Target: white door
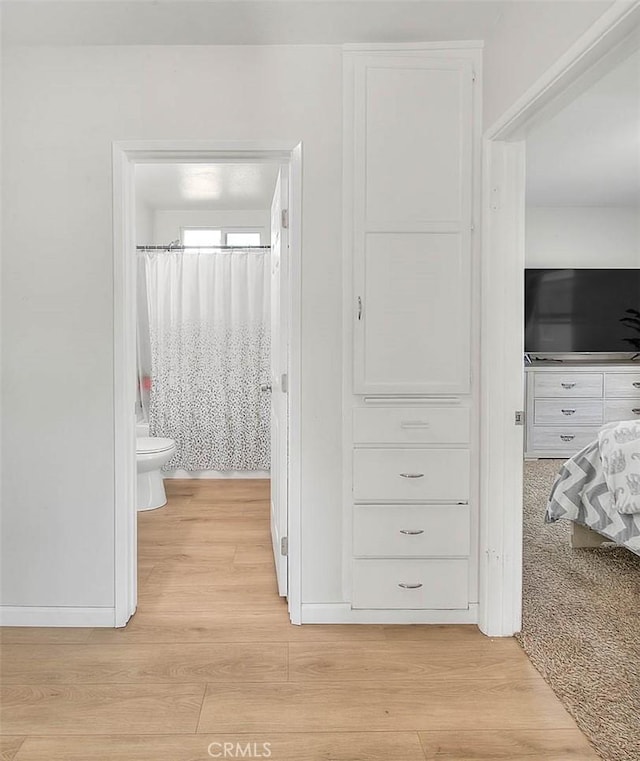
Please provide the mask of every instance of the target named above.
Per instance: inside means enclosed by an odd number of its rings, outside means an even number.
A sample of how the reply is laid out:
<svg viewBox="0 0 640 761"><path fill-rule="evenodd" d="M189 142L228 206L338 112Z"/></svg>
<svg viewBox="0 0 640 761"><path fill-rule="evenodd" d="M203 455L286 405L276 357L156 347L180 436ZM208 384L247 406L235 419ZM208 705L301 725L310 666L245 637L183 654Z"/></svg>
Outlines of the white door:
<svg viewBox="0 0 640 761"><path fill-rule="evenodd" d="M397 58L378 55L360 59L356 65L355 93L354 236L354 318L355 394L409 394L468 393L470 389L471 286L472 94L473 71L470 62L461 60Z"/></svg>
<svg viewBox="0 0 640 761"><path fill-rule="evenodd" d="M287 222L288 190L288 167L283 166L279 173L271 208L271 410L271 532L279 594L286 597L288 589L287 539L288 511L288 399L287 394L289 327L289 273L288 258L289 254Z"/></svg>

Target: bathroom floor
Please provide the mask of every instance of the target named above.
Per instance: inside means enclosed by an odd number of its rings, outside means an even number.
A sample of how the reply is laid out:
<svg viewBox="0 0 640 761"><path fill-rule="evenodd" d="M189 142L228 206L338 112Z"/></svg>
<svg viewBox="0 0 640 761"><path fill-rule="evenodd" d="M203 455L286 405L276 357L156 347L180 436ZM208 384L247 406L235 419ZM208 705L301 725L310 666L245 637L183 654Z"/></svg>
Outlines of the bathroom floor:
<svg viewBox="0 0 640 761"><path fill-rule="evenodd" d="M269 532L269 481L257 480L181 481L166 481L170 504L159 510L139 514L139 610L125 629L3 629L3 701L1 761L204 761L211 758L252 757L286 761L424 761L521 760L580 761L597 758L572 720L513 639L488 640L474 626L290 626L285 601L277 596Z"/></svg>

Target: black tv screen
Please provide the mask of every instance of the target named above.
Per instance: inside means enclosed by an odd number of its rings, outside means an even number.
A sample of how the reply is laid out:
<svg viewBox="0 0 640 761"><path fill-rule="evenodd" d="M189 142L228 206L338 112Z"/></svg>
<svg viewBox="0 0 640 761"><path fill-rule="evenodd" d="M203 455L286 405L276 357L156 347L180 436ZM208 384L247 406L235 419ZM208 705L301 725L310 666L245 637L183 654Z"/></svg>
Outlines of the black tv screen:
<svg viewBox="0 0 640 761"><path fill-rule="evenodd" d="M611 353L640 351L640 318L634 330L632 309L640 312L640 269L526 269L525 274L525 352L531 353L605 352Z"/></svg>

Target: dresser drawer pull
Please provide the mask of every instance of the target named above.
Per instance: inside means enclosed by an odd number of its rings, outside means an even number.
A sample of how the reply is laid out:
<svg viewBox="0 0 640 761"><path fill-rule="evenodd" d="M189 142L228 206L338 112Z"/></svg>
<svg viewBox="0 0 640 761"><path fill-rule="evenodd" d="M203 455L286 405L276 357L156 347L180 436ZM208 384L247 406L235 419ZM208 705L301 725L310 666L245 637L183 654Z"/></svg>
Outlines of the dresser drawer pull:
<svg viewBox="0 0 640 761"><path fill-rule="evenodd" d="M429 423L425 421L401 421L400 427L404 429L426 429L430 427Z"/></svg>
<svg viewBox="0 0 640 761"><path fill-rule="evenodd" d="M563 440L561 441L567 442L572 441L575 437L575 435L570 435L564 434L566 435L560 435L560 438Z"/></svg>
<svg viewBox="0 0 640 761"><path fill-rule="evenodd" d="M577 411L574 409L561 409L562 413L566 416L570 416L574 414Z"/></svg>
<svg viewBox="0 0 640 761"><path fill-rule="evenodd" d="M637 415L640 415L640 408L632 408L632 412Z"/></svg>
<svg viewBox="0 0 640 761"><path fill-rule="evenodd" d="M634 388L639 389L640 389L640 382L633 382L632 384Z"/></svg>
<svg viewBox="0 0 640 761"><path fill-rule="evenodd" d="M424 533L424 530L420 529L412 530L406 529L402 529L404 530L400 530L400 533L406 535L419 535Z"/></svg>
<svg viewBox="0 0 640 761"><path fill-rule="evenodd" d="M576 386L576 382L562 382L561 385L564 389L570 389L575 387Z"/></svg>
<svg viewBox="0 0 640 761"><path fill-rule="evenodd" d="M404 589L418 589L422 587L424 585L421 583L399 583L398 586Z"/></svg>
<svg viewBox="0 0 640 761"><path fill-rule="evenodd" d="M424 473L400 473L400 476L404 478L411 479L416 479L424 477Z"/></svg>

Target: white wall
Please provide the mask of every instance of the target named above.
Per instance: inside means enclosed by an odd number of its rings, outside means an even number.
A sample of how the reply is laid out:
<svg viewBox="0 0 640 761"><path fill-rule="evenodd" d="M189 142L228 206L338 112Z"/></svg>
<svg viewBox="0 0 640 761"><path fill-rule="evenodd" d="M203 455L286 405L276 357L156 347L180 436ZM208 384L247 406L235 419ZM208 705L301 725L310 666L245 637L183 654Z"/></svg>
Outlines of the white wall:
<svg viewBox="0 0 640 761"><path fill-rule="evenodd" d="M136 240L137 244L148 242L153 239L154 219L154 211L138 199L136 199Z"/></svg>
<svg viewBox="0 0 640 761"><path fill-rule="evenodd" d="M144 242L156 245L164 245L181 237L181 227L193 227L234 228L254 228L262 234L262 245L270 245L270 210L264 210L174 210L156 209L153 214L153 228L152 239Z"/></svg>
<svg viewBox="0 0 640 761"><path fill-rule="evenodd" d="M3 461L2 602L13 606L113 606L113 364L111 143L118 139L300 139L304 143L302 301L302 424L303 600L308 603L341 601L341 371L339 347L341 343L341 136L342 132L341 51L338 46L144 47L105 46L5 48L3 72L3 312ZM489 125L610 3L540 3L510 4L487 47L485 118ZM202 81L215 97L202 96Z"/></svg>
<svg viewBox="0 0 640 761"><path fill-rule="evenodd" d="M493 32L485 41L484 72L484 125L489 127L570 47L611 4L613 0L550 0L538 2L516 0L505 4Z"/></svg>
<svg viewBox="0 0 640 761"><path fill-rule="evenodd" d="M341 343L341 49L333 46L203 47L97 47L4 49L4 252L4 438L2 602L12 606L113 606L113 359L111 143L122 139L298 139L303 140L304 198L302 284L302 418L303 600L310 602L332 602L341 600L341 364L334 348ZM202 96L203 78L215 98Z"/></svg>
<svg viewBox="0 0 640 761"><path fill-rule="evenodd" d="M630 207L540 207L528 206L526 210L526 266L548 268L640 268L640 210Z"/></svg>

